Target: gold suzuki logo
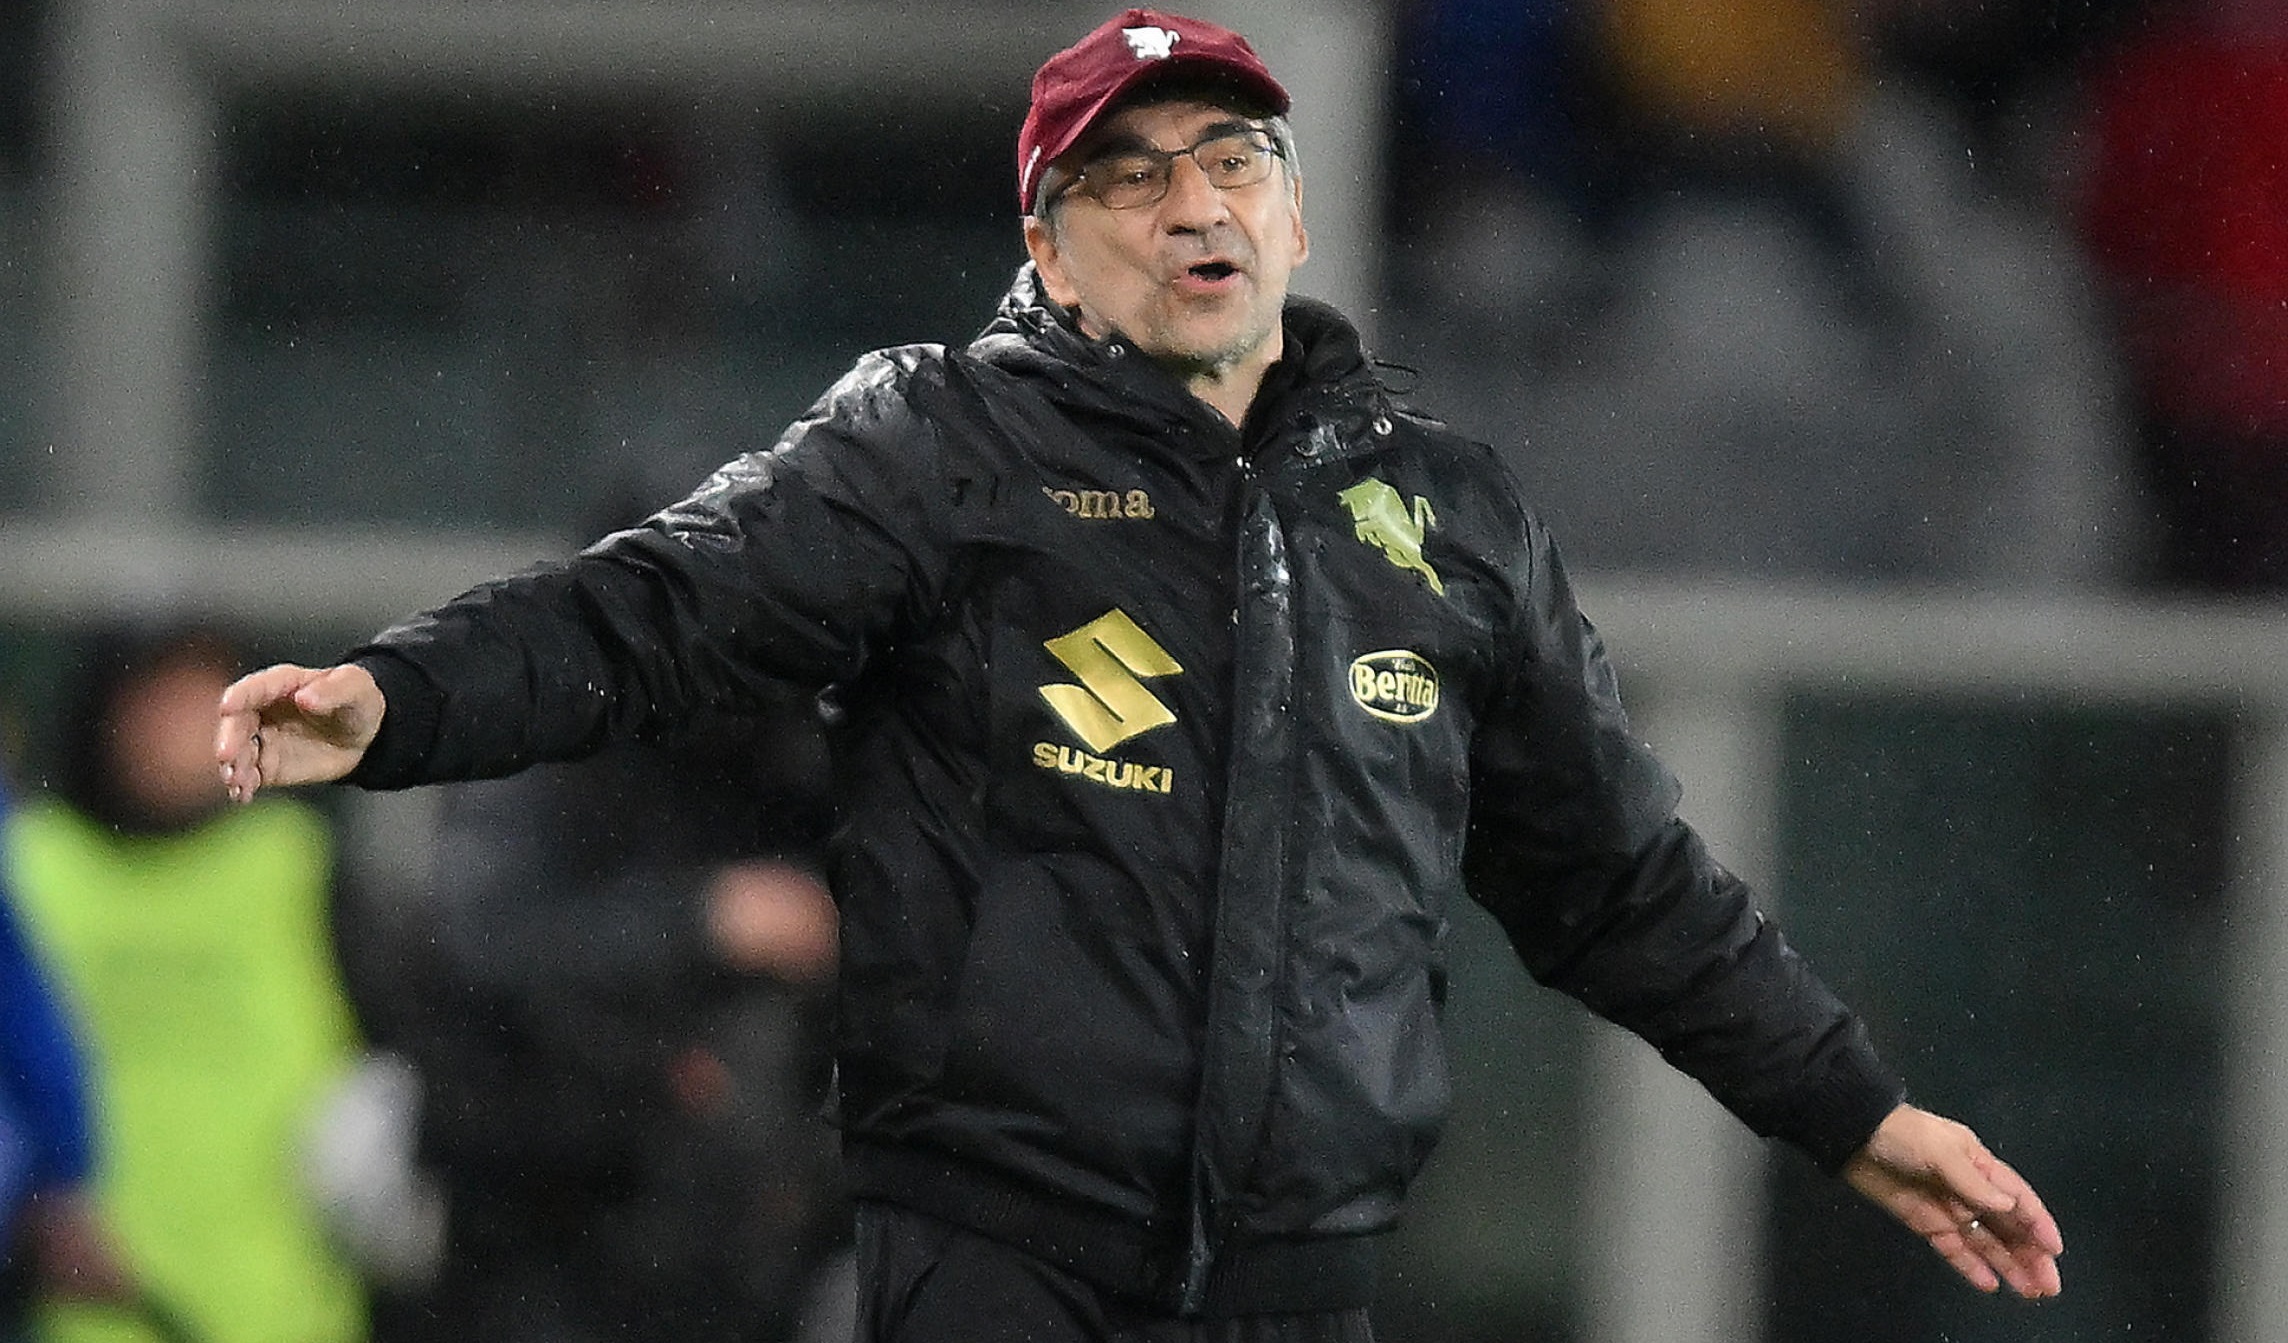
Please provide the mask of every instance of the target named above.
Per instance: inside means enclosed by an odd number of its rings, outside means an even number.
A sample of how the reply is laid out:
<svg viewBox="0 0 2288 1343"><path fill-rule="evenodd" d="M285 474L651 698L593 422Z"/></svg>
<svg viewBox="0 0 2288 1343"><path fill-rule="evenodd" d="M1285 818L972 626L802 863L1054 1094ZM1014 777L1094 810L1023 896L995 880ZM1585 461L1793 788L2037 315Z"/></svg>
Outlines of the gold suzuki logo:
<svg viewBox="0 0 2288 1343"><path fill-rule="evenodd" d="M1420 495L1413 498L1411 513L1396 489L1380 479L1370 478L1338 494L1354 521L1357 540L1379 548L1393 565L1421 574L1435 593L1444 595L1443 581L1421 554L1424 534L1437 523L1429 501Z"/></svg>
<svg viewBox="0 0 2288 1343"><path fill-rule="evenodd" d="M1141 684L1141 678L1175 675L1184 669L1122 611L1115 609L1070 633L1045 642L1044 647L1078 678L1079 685L1050 685L1039 688L1042 697L1090 750L1101 752L1136 735L1176 721L1173 713Z"/></svg>

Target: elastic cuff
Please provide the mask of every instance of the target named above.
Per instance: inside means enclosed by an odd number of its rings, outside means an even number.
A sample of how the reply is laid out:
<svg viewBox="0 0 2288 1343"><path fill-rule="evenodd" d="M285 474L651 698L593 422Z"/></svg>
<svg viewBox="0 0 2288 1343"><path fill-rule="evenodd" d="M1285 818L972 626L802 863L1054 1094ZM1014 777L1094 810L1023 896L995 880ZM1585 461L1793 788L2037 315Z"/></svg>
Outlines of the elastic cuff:
<svg viewBox="0 0 2288 1343"><path fill-rule="evenodd" d="M1788 1128L1779 1135L1803 1150L1824 1171L1833 1176L1865 1145L1879 1126L1904 1099L1904 1084L1871 1058L1853 1054L1840 1058L1830 1075L1804 1098Z"/></svg>
<svg viewBox="0 0 2288 1343"><path fill-rule="evenodd" d="M349 660L370 674L383 695L385 708L378 732L355 768L342 781L347 784L371 790L399 789L429 781L419 772L437 732L442 710L442 696L416 667L383 649L359 649Z"/></svg>

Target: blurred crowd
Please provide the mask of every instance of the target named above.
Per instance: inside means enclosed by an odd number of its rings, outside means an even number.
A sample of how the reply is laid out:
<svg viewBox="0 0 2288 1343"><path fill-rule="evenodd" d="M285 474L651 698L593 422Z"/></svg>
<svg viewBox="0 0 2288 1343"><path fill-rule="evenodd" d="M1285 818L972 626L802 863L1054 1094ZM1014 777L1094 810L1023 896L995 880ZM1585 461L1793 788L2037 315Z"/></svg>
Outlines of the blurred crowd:
<svg viewBox="0 0 2288 1343"><path fill-rule="evenodd" d="M1404 9L1395 129L1391 327L1438 390L1427 397L1497 444L1519 443L1519 464L1577 563L1595 570L1968 586L2038 592L2145 587L2210 594L2278 590L2284 554L2282 334L2288 276L2287 7L2261 0L1424 0Z"/></svg>
<svg viewBox="0 0 2288 1343"><path fill-rule="evenodd" d="M765 1343L850 1337L848 1233L826 1103L825 1015L835 962L835 913L814 861L828 821L822 716L800 697L571 765L448 790L417 890L361 885L319 797L227 807L211 760L215 701L249 656L233 635L204 620L153 617L76 631L13 769L22 802L6 820L0 959L0 1192L12 1214L0 1339L85 1343L544 1343Z"/></svg>
<svg viewBox="0 0 2288 1343"><path fill-rule="evenodd" d="M2288 5L2274 0L1411 0L1397 10L1383 353L1420 369L1425 403L1507 450L1585 570L2267 597L2288 585ZM7 1265L0 1339L373 1343L748 1343L847 1336L847 1225L825 1109L835 913L815 866L829 823L828 711L807 699L581 764L448 790L412 889L363 889L323 796L225 810L208 755L214 697L248 658L231 634L195 620L146 620L73 633L71 657L11 760L0 929L0 1191Z"/></svg>

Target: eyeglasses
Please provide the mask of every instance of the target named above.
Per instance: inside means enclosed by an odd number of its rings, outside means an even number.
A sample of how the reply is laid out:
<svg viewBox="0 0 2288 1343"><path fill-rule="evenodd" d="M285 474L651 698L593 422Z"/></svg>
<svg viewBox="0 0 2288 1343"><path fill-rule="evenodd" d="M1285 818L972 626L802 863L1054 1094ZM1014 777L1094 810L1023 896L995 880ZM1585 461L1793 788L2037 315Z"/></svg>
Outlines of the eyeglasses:
<svg viewBox="0 0 2288 1343"><path fill-rule="evenodd" d="M1079 194L1090 196L1109 209L1121 210L1142 207L1163 200L1171 185L1174 161L1189 156L1217 190L1232 190L1256 184L1268 178L1274 161L1284 153L1265 131L1248 129L1220 131L1178 151L1141 147L1117 148L1087 161L1079 168L1071 185L1058 195Z"/></svg>

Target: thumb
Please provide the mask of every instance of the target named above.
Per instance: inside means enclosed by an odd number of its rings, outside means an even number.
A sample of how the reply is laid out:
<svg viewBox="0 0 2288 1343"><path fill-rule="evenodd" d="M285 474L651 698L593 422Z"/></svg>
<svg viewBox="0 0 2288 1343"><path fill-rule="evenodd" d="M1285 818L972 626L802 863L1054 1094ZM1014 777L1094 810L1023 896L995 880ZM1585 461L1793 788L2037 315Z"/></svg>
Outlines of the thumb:
<svg viewBox="0 0 2288 1343"><path fill-rule="evenodd" d="M387 707L382 692L369 671L354 662L325 669L302 682L292 692L291 703L313 741L360 753L376 736Z"/></svg>
<svg viewBox="0 0 2288 1343"><path fill-rule="evenodd" d="M326 669L310 679L294 692L293 700L297 708L310 715L329 716L356 707L361 689L372 684L370 675L354 665L346 664Z"/></svg>
<svg viewBox="0 0 2288 1343"><path fill-rule="evenodd" d="M2000 1215L2015 1211L2021 1202L2017 1193L2004 1178L2002 1164L1971 1131L1964 1129L1961 1134L1968 1148L1947 1163L1950 1168L1944 1172L1950 1186L1959 1197L1983 1215Z"/></svg>

